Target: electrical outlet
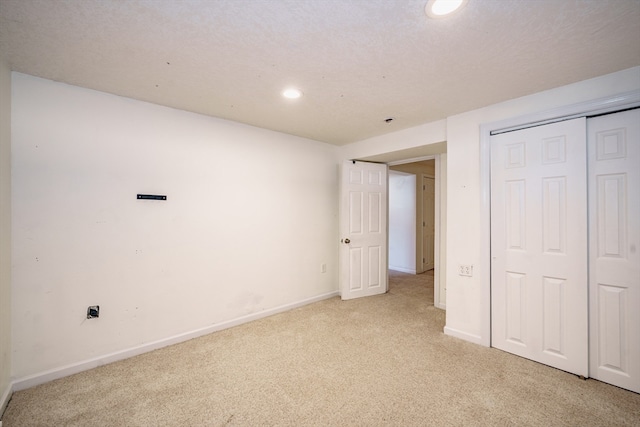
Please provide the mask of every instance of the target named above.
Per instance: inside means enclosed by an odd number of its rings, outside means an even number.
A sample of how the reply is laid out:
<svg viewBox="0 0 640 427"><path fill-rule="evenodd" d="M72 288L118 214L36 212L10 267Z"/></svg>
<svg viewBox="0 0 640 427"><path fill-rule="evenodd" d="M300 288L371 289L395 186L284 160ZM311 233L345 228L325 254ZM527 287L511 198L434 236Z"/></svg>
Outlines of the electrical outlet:
<svg viewBox="0 0 640 427"><path fill-rule="evenodd" d="M98 305L94 306L89 306L87 309L87 319L98 318L99 316L99 311L100 309Z"/></svg>
<svg viewBox="0 0 640 427"><path fill-rule="evenodd" d="M322 273L326 273L327 269L327 267L326 263L322 263L321 265L320 272Z"/></svg>
<svg viewBox="0 0 640 427"><path fill-rule="evenodd" d="M473 265L460 265L459 268L459 275L461 276L465 276L472 277L473 275Z"/></svg>

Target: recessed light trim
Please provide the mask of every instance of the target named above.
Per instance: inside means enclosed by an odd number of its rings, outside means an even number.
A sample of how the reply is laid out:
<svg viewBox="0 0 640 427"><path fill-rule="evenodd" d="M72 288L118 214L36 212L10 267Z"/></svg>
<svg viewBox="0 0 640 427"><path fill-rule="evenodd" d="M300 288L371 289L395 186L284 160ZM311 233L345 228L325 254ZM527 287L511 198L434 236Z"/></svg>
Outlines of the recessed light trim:
<svg viewBox="0 0 640 427"><path fill-rule="evenodd" d="M302 92L298 89L294 88L287 88L289 89L285 89L282 93L282 96L288 99L297 99L301 97L302 96Z"/></svg>
<svg viewBox="0 0 640 427"><path fill-rule="evenodd" d="M450 16L458 12L464 8L469 0L428 0L428 1L425 7L425 12L428 17L435 19L439 19Z"/></svg>

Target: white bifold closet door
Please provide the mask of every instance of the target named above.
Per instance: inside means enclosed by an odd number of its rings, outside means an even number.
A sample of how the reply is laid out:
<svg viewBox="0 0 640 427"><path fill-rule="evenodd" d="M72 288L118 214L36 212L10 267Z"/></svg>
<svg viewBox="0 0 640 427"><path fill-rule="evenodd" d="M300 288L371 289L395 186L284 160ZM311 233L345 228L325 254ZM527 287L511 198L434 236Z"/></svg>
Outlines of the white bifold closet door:
<svg viewBox="0 0 640 427"><path fill-rule="evenodd" d="M492 346L579 375L588 376L588 348L587 233L586 126L584 118L580 118L496 135L491 138L491 265Z"/></svg>
<svg viewBox="0 0 640 427"><path fill-rule="evenodd" d="M492 136L491 156L492 346L573 373L593 378L640 393L640 108L587 119L581 118Z"/></svg>
<svg viewBox="0 0 640 427"><path fill-rule="evenodd" d="M640 393L640 109L593 118L588 120L589 196L589 210L590 340L590 377Z"/></svg>

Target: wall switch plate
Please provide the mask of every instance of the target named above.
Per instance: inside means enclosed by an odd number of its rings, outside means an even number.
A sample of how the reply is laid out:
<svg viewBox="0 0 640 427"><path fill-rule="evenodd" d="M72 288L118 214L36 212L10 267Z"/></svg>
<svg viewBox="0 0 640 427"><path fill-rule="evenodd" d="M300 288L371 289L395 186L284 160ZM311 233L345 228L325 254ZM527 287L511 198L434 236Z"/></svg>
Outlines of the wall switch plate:
<svg viewBox="0 0 640 427"><path fill-rule="evenodd" d="M473 275L473 265L460 265L459 268L459 275L462 276L472 277Z"/></svg>
<svg viewBox="0 0 640 427"><path fill-rule="evenodd" d="M321 264L320 272L322 273L326 273L327 269L327 265L324 263Z"/></svg>

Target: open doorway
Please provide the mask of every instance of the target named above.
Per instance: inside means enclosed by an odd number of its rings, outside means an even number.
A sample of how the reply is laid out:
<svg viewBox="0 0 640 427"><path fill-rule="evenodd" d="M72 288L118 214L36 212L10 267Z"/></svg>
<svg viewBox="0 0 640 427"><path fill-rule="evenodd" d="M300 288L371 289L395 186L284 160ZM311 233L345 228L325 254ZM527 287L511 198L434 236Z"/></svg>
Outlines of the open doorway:
<svg viewBox="0 0 640 427"><path fill-rule="evenodd" d="M405 164L414 163L426 160L435 160L435 201L436 207L435 211L434 250L434 275L434 306L441 309L446 309L446 247L447 239L446 235L447 205L447 146L446 141L442 141L400 150L384 152L373 155L358 157L360 161L386 164L390 167Z"/></svg>
<svg viewBox="0 0 640 427"><path fill-rule="evenodd" d="M436 197L437 184L436 161L437 155L429 158L398 162L389 165L389 274L390 282L411 280L417 283L428 283L431 290L431 296L436 307L444 309L444 299L435 283L437 277L436 270L439 266L435 258L440 254L439 241L435 236L441 224L437 224L440 214L439 197Z"/></svg>

